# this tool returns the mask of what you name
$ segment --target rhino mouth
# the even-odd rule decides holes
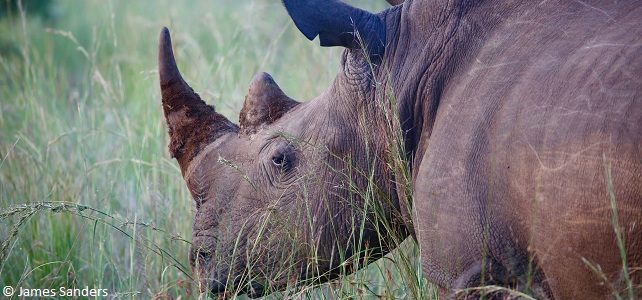
[[[245,291],[248,296],[249,297],[253,299],[261,297],[265,295],[265,290],[264,286],[256,282],[250,282],[250,283],[246,285]]]
[[[218,299],[229,299],[233,298],[232,295],[241,294],[246,294],[249,298],[254,299],[264,296],[266,291],[265,287],[261,284],[255,281],[248,282],[244,282],[238,275],[234,280],[234,284],[228,286],[226,280],[210,279],[208,283],[209,292],[213,295],[217,296]],[[240,290],[235,290],[235,287],[242,287]]]
[[[265,296],[266,287],[258,281],[248,277],[246,272],[232,271],[228,268],[220,268],[220,265],[215,266],[210,258],[206,263],[201,265],[203,267],[193,267],[194,274],[197,274],[201,293],[209,292],[216,299],[231,299],[238,295],[246,294],[248,297],[253,299]],[[196,255],[201,256],[201,254]]]

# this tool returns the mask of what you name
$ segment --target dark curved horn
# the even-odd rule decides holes
[[[405,1],[403,0],[386,0],[390,5],[395,6],[403,3]]]
[[[384,23],[377,15],[336,0],[311,0],[307,1],[295,0],[283,0],[283,4],[297,27],[309,40],[313,40],[318,34],[321,46],[341,46],[352,49],[359,49],[364,45],[370,55],[383,55],[386,41],[386,32]]]
[[[165,26],[160,33],[158,55],[158,68],[160,80],[161,90],[164,101],[178,94],[183,94],[194,92],[191,88],[183,79],[177,66],[173,52],[171,39],[169,31]]]

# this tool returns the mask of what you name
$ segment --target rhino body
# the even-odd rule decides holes
[[[600,1],[435,1],[408,0],[375,15],[336,1],[285,1],[285,7],[302,33],[311,40],[318,36],[323,46],[344,46],[340,72],[326,92],[302,104],[288,97],[268,74],[260,73],[253,79],[240,118],[240,128],[208,107],[181,78],[173,58],[167,29],[160,34],[159,67],[164,109],[170,131],[170,152],[176,157],[197,207],[191,259],[206,288],[218,293],[233,285],[246,284],[250,293],[260,294],[267,283],[284,286],[290,278],[330,277],[346,258],[360,253],[359,249],[371,249],[371,259],[387,253],[395,244],[378,234],[383,227],[419,241],[424,274],[450,295],[457,290],[492,284],[520,289],[545,299],[604,299],[616,294],[639,295],[642,282],[642,55],[642,3],[631,1],[607,3]],[[411,170],[412,195],[400,186],[403,175],[389,165],[396,137],[388,125],[385,97],[395,98],[393,110],[402,133],[403,158]],[[380,206],[382,219],[363,214],[364,192],[374,186],[372,194]],[[292,273],[276,274],[273,270],[286,270]]]

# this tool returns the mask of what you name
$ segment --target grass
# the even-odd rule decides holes
[[[176,162],[168,155],[166,126],[162,117],[156,65],[157,37],[163,25],[172,30],[179,66],[186,80],[212,105],[231,120],[236,120],[249,82],[255,72],[266,71],[272,74],[286,92],[295,99],[307,100],[321,93],[337,74],[341,49],[322,48],[308,41],[298,32],[278,1],[192,1],[181,3],[167,1],[53,1],[45,18],[20,9],[6,13],[0,20],[0,190],[1,284],[29,288],[85,287],[106,288],[113,295],[127,298],[174,297],[211,297],[206,294],[198,294],[187,259],[194,209]],[[398,252],[370,266],[364,271],[321,286],[302,286],[294,295],[312,298],[402,298],[414,293],[401,276],[414,277],[415,286],[423,286],[415,245],[406,241]],[[385,2],[357,1],[360,7],[376,10],[386,7]]]

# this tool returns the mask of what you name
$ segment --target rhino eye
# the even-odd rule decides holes
[[[273,165],[283,171],[289,171],[293,168],[294,164],[295,157],[294,152],[290,149],[283,149],[283,151],[279,151],[271,158],[272,162]]]

